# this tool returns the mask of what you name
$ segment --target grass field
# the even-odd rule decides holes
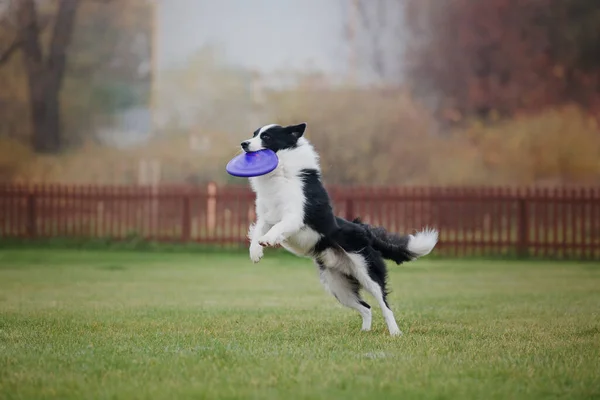
[[[376,399],[585,399],[600,398],[600,264],[422,260],[391,269],[392,292],[390,301],[405,336],[390,338],[378,308],[374,314],[374,331],[360,332],[360,316],[342,307],[322,289],[311,261],[268,253],[261,263],[253,266],[243,254],[197,254],[7,249],[0,251],[0,399],[176,399],[180,398],[275,399]]]

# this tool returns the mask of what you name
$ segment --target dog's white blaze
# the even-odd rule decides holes
[[[262,140],[261,140],[259,135],[257,135],[257,136],[253,138],[248,140],[249,145],[248,148],[249,151],[258,151],[264,149],[263,145],[262,144]]]
[[[258,133],[255,138],[254,136],[252,139],[248,140],[249,144],[249,148],[248,146],[249,151],[257,151],[262,150],[264,149],[260,135],[266,131],[274,127],[279,126],[278,124],[269,124],[260,128]]]
[[[278,126],[278,124],[268,124],[270,125],[266,125],[260,128],[259,132],[257,136],[258,136],[267,130],[273,127]]]
[[[438,239],[438,232],[433,229],[427,228],[419,232],[414,235],[410,235],[410,239],[407,247],[409,251],[415,254],[419,257],[425,256],[431,252],[437,243]]]

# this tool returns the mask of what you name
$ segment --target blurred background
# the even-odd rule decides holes
[[[259,126],[273,122],[288,124],[306,121],[309,127],[307,135],[321,153],[325,179],[334,184],[429,185],[550,185],[591,184],[600,182],[600,4],[595,0],[253,0],[0,0],[0,177],[1,181],[126,184],[156,182],[203,184],[229,181],[223,166],[237,150],[237,144]]]
[[[600,399],[600,0],[0,0],[0,399],[175,399],[192,397],[214,399],[378,398],[465,399]],[[268,248],[259,266],[248,259],[248,227],[255,219],[255,199],[246,179],[229,177],[224,167],[254,130],[269,123],[294,124],[308,123],[306,135],[320,153],[323,176],[337,216],[364,221],[403,236],[428,227],[439,230],[439,241],[430,255],[414,264],[390,265],[390,304],[406,337],[391,342],[376,301],[373,305],[373,332],[359,332],[359,315],[323,292],[313,262]]]
[[[137,238],[245,245],[247,226],[254,219],[253,198],[245,180],[226,175],[225,165],[238,151],[240,142],[265,123],[308,123],[307,135],[321,156],[325,182],[330,187],[336,211],[347,218],[359,217],[397,232],[410,232],[428,225],[441,229],[441,253],[508,254],[600,258],[600,2],[591,0],[0,0],[0,236]]]

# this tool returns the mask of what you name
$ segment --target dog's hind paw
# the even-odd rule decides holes
[[[390,335],[394,337],[401,336],[403,336],[403,332],[401,330],[397,329],[392,329],[394,330],[390,330]]]

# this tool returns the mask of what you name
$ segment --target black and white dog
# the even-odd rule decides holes
[[[254,137],[241,143],[242,149],[247,152],[269,149],[275,151],[279,159],[278,167],[269,174],[249,179],[251,186],[256,195],[256,223],[251,226],[249,232],[250,246],[249,251],[251,260],[256,263],[263,257],[263,247],[280,245],[294,254],[312,258],[319,269],[321,280],[326,289],[334,295],[340,303],[358,311],[362,317],[362,330],[371,330],[371,308],[361,297],[359,292],[361,287],[374,297],[381,308],[388,328],[391,335],[401,335],[400,330],[386,300],[387,292],[386,286],[387,270],[384,258],[400,263],[413,260],[431,252],[438,240],[438,231],[427,229],[413,235],[400,236],[389,233],[383,228],[370,226],[358,220],[349,221],[334,215],[328,194],[322,184],[318,154],[304,136],[306,123],[284,127],[274,124],[264,126],[254,132]]]

